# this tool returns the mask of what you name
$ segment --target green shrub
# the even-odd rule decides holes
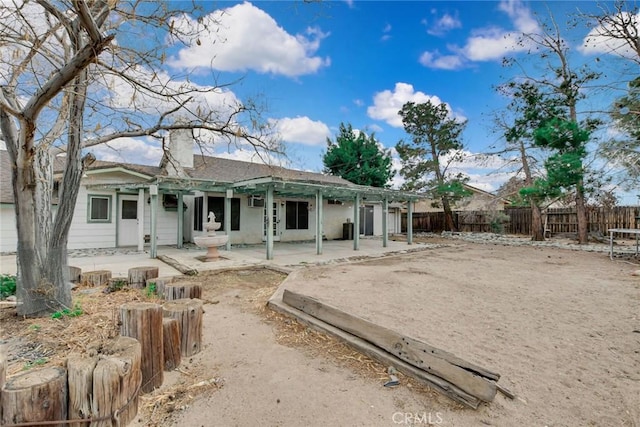
[[[9,275],[0,275],[0,299],[4,299],[9,296],[16,294],[16,277]]]
[[[155,296],[157,290],[157,286],[155,282],[150,282],[147,284],[146,291],[146,296],[150,298],[150,297]]]
[[[80,306],[79,303],[76,303],[73,309],[70,309],[66,308],[60,311],[58,311],[54,312],[51,316],[52,319],[59,319],[65,317],[77,317],[83,314],[83,311]]]

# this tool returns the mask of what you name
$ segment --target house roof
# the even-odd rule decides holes
[[[229,188],[241,193],[262,193],[270,186],[274,187],[279,194],[291,196],[308,197],[312,196],[321,189],[327,198],[350,199],[357,193],[371,200],[381,200],[387,197],[390,201],[397,200],[417,199],[417,194],[400,192],[393,190],[356,185],[340,177],[311,172],[289,169],[283,167],[201,155],[194,155],[194,167],[184,168],[187,178],[169,177],[163,167],[97,160],[88,167],[86,172],[91,174],[118,171],[130,172],[147,179],[146,183],[138,181],[129,183],[95,185],[95,187],[122,188],[126,187],[137,188],[144,187],[156,183],[166,191],[190,191],[196,189],[207,191],[223,191]],[[11,183],[10,173],[11,165],[6,151],[0,151],[0,159],[2,163],[2,183]],[[3,203],[13,203],[12,186],[3,184],[0,188]],[[61,174],[64,167],[64,159],[56,159],[54,166],[54,174]]]
[[[209,179],[217,182],[232,183],[253,179],[267,177],[275,177],[286,180],[304,181],[327,184],[352,185],[350,182],[339,177],[304,171],[288,169],[282,167],[209,156],[194,155],[194,168],[185,168],[185,172],[192,178],[199,179]]]

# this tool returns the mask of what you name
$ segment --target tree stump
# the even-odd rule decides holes
[[[111,427],[114,413],[121,425],[126,425],[134,419],[137,414],[139,389],[141,384],[141,346],[135,338],[119,336],[101,348],[101,353],[90,356],[72,355],[67,360],[69,391],[69,419],[94,419],[90,427]],[[70,423],[74,427],[86,427],[87,422]]]
[[[135,338],[140,342],[142,354],[142,391],[147,393],[162,385],[163,379],[164,362],[163,347],[163,328],[162,324],[163,314],[162,308],[159,304],[140,302],[133,302],[120,305],[120,316],[121,324],[120,331],[121,335]]]
[[[173,276],[161,276],[163,277],[158,277],[152,280],[156,285],[156,294],[161,297],[164,298],[164,294],[166,285],[173,282],[176,278]]]
[[[94,410],[94,416],[98,418],[109,418],[98,423],[92,423],[90,427],[110,427],[114,425],[126,426],[135,419],[138,411],[138,398],[142,383],[142,364],[144,360],[141,345],[136,339],[125,337],[118,337],[103,349],[105,355],[99,358],[93,373],[93,389],[92,406]],[[112,414],[118,415],[118,424],[112,423]]]
[[[71,283],[75,283],[80,284],[82,281],[82,272],[81,268],[73,266],[68,266],[69,274],[69,280]]]
[[[129,285],[134,288],[142,288],[146,287],[147,281],[150,279],[158,277],[158,267],[148,266],[143,266],[141,267],[136,267],[128,269],[128,277]]]
[[[163,306],[163,315],[166,317],[177,319],[180,328],[181,342],[181,352],[182,356],[188,357],[198,353],[201,349],[202,336],[203,302],[197,299],[181,299],[167,302]]]
[[[67,426],[63,422],[67,420],[67,374],[65,368],[55,367],[36,369],[8,378],[2,391],[2,425],[26,423],[35,423],[40,422],[63,421],[59,424],[47,424],[47,426]]]
[[[128,279],[125,277],[113,277],[108,280],[107,290],[105,290],[106,293],[113,292],[124,289],[128,284]]]
[[[107,285],[112,275],[111,271],[105,270],[99,270],[95,271],[91,271],[81,274],[82,279],[81,280],[82,284],[86,286],[90,286],[94,287]]]
[[[69,419],[85,419],[94,417],[92,406],[93,386],[93,374],[97,361],[97,357],[83,357],[74,353],[67,358],[68,384],[69,391],[68,412]],[[76,423],[70,423],[70,427],[82,427],[87,424],[81,421]]]
[[[169,301],[181,299],[194,299],[192,298],[200,299],[202,295],[202,289],[201,285],[192,283],[172,283],[170,284],[166,284],[164,288],[164,298]]]
[[[164,359],[164,367],[165,371],[172,371],[180,365],[181,361],[181,343],[180,328],[177,319],[167,317],[163,319],[163,337]]]

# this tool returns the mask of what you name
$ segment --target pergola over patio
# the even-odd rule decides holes
[[[322,254],[323,218],[323,201],[327,199],[353,203],[354,229],[359,231],[360,225],[359,207],[363,201],[382,203],[382,227],[383,231],[382,242],[384,248],[388,246],[388,211],[390,202],[408,202],[407,243],[412,244],[412,224],[413,202],[421,198],[420,194],[409,192],[352,184],[330,183],[306,179],[302,180],[272,176],[266,176],[234,182],[217,182],[205,179],[158,176],[146,182],[119,184],[95,184],[89,188],[107,188],[138,192],[140,209],[144,204],[144,191],[149,190],[151,211],[150,222],[150,258],[157,258],[157,244],[156,240],[158,192],[177,195],[177,246],[182,248],[184,211],[183,195],[192,195],[194,191],[224,193],[224,228],[231,236],[231,199],[235,193],[264,197],[266,206],[272,206],[276,196],[315,199],[316,206],[315,213],[316,217],[315,242],[317,255]],[[266,233],[266,260],[272,260],[274,256],[274,240],[273,233]],[[359,250],[359,233],[355,232],[353,238],[353,250]],[[143,244],[144,225],[141,219],[138,225],[140,240]],[[267,230],[273,230],[273,215],[267,215]],[[226,245],[226,250],[231,250],[230,238]]]

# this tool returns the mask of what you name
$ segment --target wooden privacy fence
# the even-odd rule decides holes
[[[454,222],[460,232],[492,232],[527,235],[531,235],[531,208],[508,208],[503,211],[454,211]],[[611,208],[588,208],[589,232],[608,234],[608,229],[615,228],[640,228],[640,206],[623,206]],[[574,208],[549,208],[543,214],[543,222],[546,215],[546,228],[551,235],[559,233],[577,233],[577,216]],[[444,231],[444,212],[439,212],[413,213],[413,231],[439,233]],[[407,214],[403,212],[401,222],[402,231],[406,233],[407,225]]]

